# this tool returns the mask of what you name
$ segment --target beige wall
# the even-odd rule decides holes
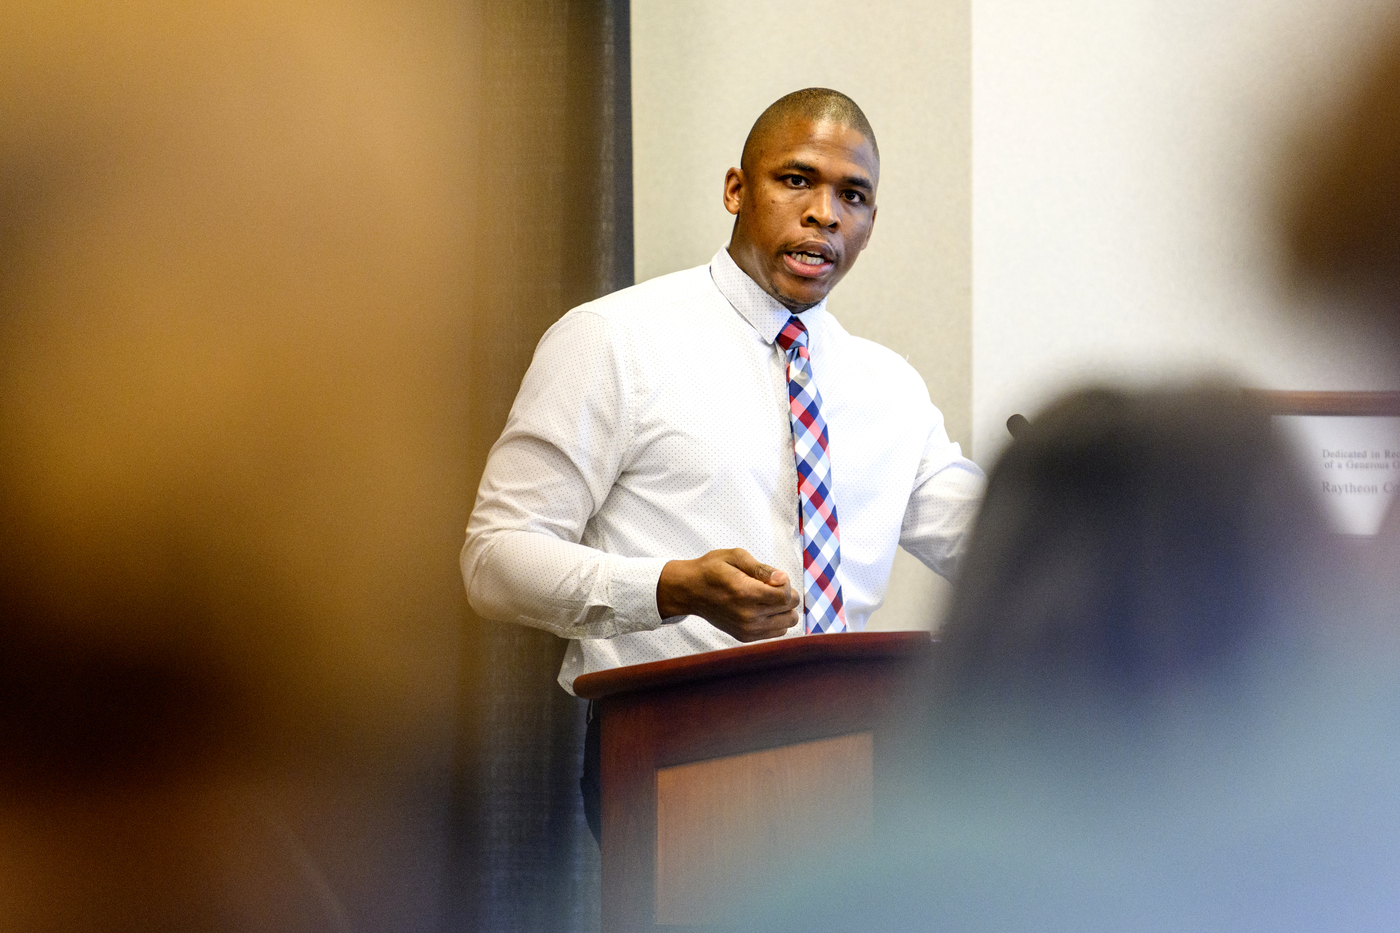
[[[1030,415],[1068,387],[1091,380],[1152,381],[1219,371],[1256,386],[1281,389],[1384,389],[1398,386],[1395,349],[1381,333],[1364,333],[1301,304],[1284,290],[1270,230],[1280,168],[1287,168],[1295,134],[1332,101],[1365,58],[1379,23],[1396,8],[1389,0],[1177,0],[1171,3],[1115,0],[973,0],[975,306],[974,457],[989,466],[1006,441],[1005,418],[1017,411]]]
[[[737,161],[747,130],[764,107],[785,93],[806,86],[830,86],[851,95],[867,113],[878,137],[882,158],[878,221],[870,247],[830,300],[829,307],[848,330],[898,350],[922,373],[953,437],[967,446],[971,431],[971,49],[969,0],[907,0],[855,8],[837,0],[818,0],[800,5],[734,0],[682,4],[667,0],[632,0],[632,40],[636,271],[638,280],[704,263],[727,241],[732,220],[720,201],[724,172]],[[872,628],[926,627],[942,582],[900,551],[887,605],[872,619]]]

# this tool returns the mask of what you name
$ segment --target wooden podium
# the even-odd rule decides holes
[[[882,723],[908,669],[932,649],[927,632],[878,632],[808,636],[782,639],[580,676],[573,685],[578,696],[595,700],[601,729],[603,931],[613,933],[703,927],[730,919],[726,909],[749,894],[786,881],[805,857],[833,840],[848,842],[870,836],[879,790],[878,773],[889,743],[882,743]]]

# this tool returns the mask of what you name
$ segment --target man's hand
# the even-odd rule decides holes
[[[662,618],[696,614],[743,643],[780,636],[797,623],[800,600],[786,573],[759,562],[744,549],[713,550],[695,560],[673,560],[664,565],[657,588],[657,606]]]

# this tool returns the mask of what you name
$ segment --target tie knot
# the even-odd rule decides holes
[[[808,331],[802,321],[794,315],[789,320],[775,338],[784,351],[790,351],[794,346],[801,347],[806,347],[808,343]]]

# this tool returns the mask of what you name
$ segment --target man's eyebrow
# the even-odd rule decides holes
[[[796,171],[808,174],[818,174],[817,168],[809,163],[794,159],[789,159],[778,166],[778,172]],[[841,179],[841,185],[847,187],[853,187],[868,191],[874,191],[874,186],[870,178],[863,175],[850,175]]]

